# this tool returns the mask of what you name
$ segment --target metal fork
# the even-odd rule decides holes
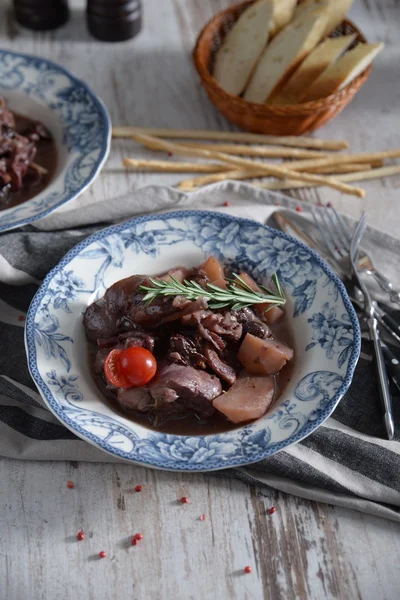
[[[360,243],[366,228],[366,215],[363,214],[354,232],[350,246],[350,261],[354,275],[363,294],[365,304],[364,311],[367,317],[371,341],[373,341],[375,353],[380,396],[384,412],[384,421],[389,441],[394,438],[394,424],[392,410],[392,403],[387,374],[378,327],[378,322],[375,316],[375,308],[368,290],[364,282],[359,274],[359,268],[358,255]]]
[[[349,254],[349,250],[351,239],[347,243],[346,230],[349,231],[342,218],[333,207],[322,207],[318,209],[311,208],[313,219],[331,256],[328,260],[334,270],[339,273],[341,278],[346,277],[348,281],[346,288],[352,287],[352,294],[357,304],[363,301],[363,296],[359,288],[355,283],[352,277],[352,271]],[[383,310],[375,303],[374,304],[377,318],[381,326],[400,344],[400,325],[388,312]],[[362,268],[362,258],[359,262],[359,269]]]
[[[315,222],[319,229],[330,252],[340,267],[346,271],[349,271],[349,264],[348,257],[352,234],[348,226],[344,220],[331,204],[329,207],[323,207],[318,211],[324,224],[325,233],[321,227],[319,221],[316,217],[315,208],[312,212]],[[359,268],[366,274],[373,276],[383,291],[387,292],[392,303],[400,304],[400,291],[396,289],[393,284],[388,278],[375,268],[371,258],[366,252],[362,250],[359,255]],[[331,230],[336,233],[335,237],[331,234]]]

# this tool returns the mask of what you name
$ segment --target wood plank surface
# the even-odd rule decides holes
[[[205,474],[188,475],[142,469],[126,465],[2,460],[0,464],[0,600],[137,600],[249,600],[257,599],[280,600],[332,599],[397,600],[400,587],[400,525],[351,511],[252,487],[238,481]],[[71,21],[57,32],[33,33],[20,27],[13,21],[6,2],[0,5],[0,46],[51,58],[86,80],[105,102],[115,125],[231,129],[208,101],[192,65],[191,52],[197,32],[213,14],[231,3],[227,0],[144,0],[144,28],[138,39],[118,44],[105,44],[90,38],[85,29],[83,0],[73,0]],[[377,61],[369,81],[345,112],[317,133],[323,138],[348,139],[355,152],[382,150],[399,146],[400,58],[400,6],[397,0],[355,0],[351,15],[370,41],[383,40],[387,46]],[[334,201],[336,207],[356,217],[365,207],[374,226],[399,235],[400,231],[400,176],[385,180],[366,182],[367,199],[348,198],[328,189],[292,192],[300,199]],[[115,140],[107,166],[85,196],[86,202],[112,197],[150,183],[173,184],[183,178],[179,175],[124,172],[121,158],[131,155],[141,158],[155,157],[128,141]],[[145,537],[137,547],[130,546],[130,537],[140,531]],[[191,498],[190,506],[176,502],[183,494]],[[76,534],[82,527],[86,540],[77,543]],[[105,560],[96,558],[101,549],[108,553]],[[253,568],[252,574],[242,574],[246,564]],[[144,485],[141,494],[133,491],[136,484]],[[72,479],[76,487],[71,491],[65,484]],[[277,510],[272,516],[266,512],[273,504]],[[206,521],[198,520],[204,512]]]

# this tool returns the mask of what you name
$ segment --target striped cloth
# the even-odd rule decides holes
[[[144,211],[196,206],[221,207],[228,198],[231,206],[217,210],[266,222],[277,201],[276,194],[266,194],[241,182],[213,186],[211,195],[209,189],[188,196],[166,188],[147,188],[138,195],[133,194],[99,205],[78,205],[79,211],[72,209],[60,211],[33,226],[3,234],[0,240],[0,456],[30,460],[59,460],[117,462],[114,458],[77,438],[47,410],[30,377],[27,369],[23,337],[24,317],[41,280],[71,247],[100,228],[97,215],[107,216],[109,221],[116,221]],[[248,467],[220,472],[218,476],[235,476],[245,481],[269,487],[305,498],[351,508],[400,522],[400,397],[394,397],[396,441],[387,442],[382,422],[381,408],[376,396],[376,382],[369,342],[365,342],[352,385],[330,419],[305,440],[261,462]],[[400,243],[386,236],[384,241],[396,258],[400,250]],[[278,202],[290,207],[292,200],[280,197]],[[250,197],[253,205],[248,204]]]

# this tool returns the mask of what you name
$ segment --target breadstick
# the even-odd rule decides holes
[[[126,168],[140,171],[153,172],[176,173],[197,173],[195,172],[204,173],[215,173],[227,170],[227,167],[219,164],[213,164],[195,163],[183,162],[161,161],[129,158],[125,158],[122,163]]]
[[[349,148],[348,142],[340,140],[322,140],[310,137],[290,136],[276,136],[243,132],[221,131],[194,130],[159,128],[147,128],[123,126],[121,127],[113,127],[112,132],[114,138],[123,137],[130,138],[137,134],[143,134],[163,138],[190,139],[226,141],[248,143],[270,144],[288,146],[299,148],[310,148],[328,150],[339,150]]]
[[[179,142],[181,146],[192,147],[217,151],[235,155],[254,156],[268,158],[326,158],[330,156],[329,154],[316,150],[312,150],[274,146],[269,147],[261,146],[252,146],[240,144],[223,144],[188,142]]]
[[[195,188],[222,181],[229,180],[240,180],[256,178],[260,178],[268,176],[264,171],[243,169],[243,170],[235,169],[237,170],[229,170],[222,173],[208,175],[196,177],[180,182],[177,186],[178,189],[185,191],[189,191]]]
[[[400,157],[400,149],[386,150],[379,152],[368,152],[357,154],[327,154],[319,153],[316,158],[309,158],[304,160],[293,162],[283,162],[279,166],[298,171],[310,171],[309,167],[326,166],[335,165],[343,163],[372,163],[375,161],[381,161],[386,158],[396,158]],[[216,151],[219,145],[214,146],[211,144],[199,144],[189,144],[185,141],[183,144],[179,144],[182,148],[185,147],[192,149]],[[153,137],[150,142],[143,142],[143,145],[151,149],[163,149],[159,147],[155,148]],[[205,156],[205,154],[199,154],[196,156]],[[236,164],[232,159],[231,163]]]
[[[350,186],[331,177],[299,172],[280,166],[263,163],[209,150],[190,148],[167,142],[148,136],[139,134],[132,136],[135,140],[148,145],[152,145],[154,148],[163,149],[167,151],[218,160],[227,164],[233,164],[255,170],[263,170],[268,175],[283,178],[290,178],[328,186],[348,194],[360,197],[365,197],[365,192],[363,189]],[[319,163],[327,159],[322,159],[320,161],[316,160]]]
[[[308,159],[300,161],[288,162],[284,162],[279,165],[280,167],[289,168],[293,170],[318,172],[314,170],[318,168],[338,166],[340,164],[359,164],[365,162],[369,164],[376,163],[379,165],[383,158],[392,158],[400,156],[400,150],[390,150],[381,152],[350,155],[331,155],[327,158],[317,159]],[[193,180],[188,180],[182,183],[183,187],[179,188],[187,190],[192,187],[196,187],[224,180],[226,178],[238,180],[250,179],[254,177],[261,177],[263,173],[255,175],[250,169],[240,169],[240,173],[236,168],[237,173],[226,173],[224,177],[219,174],[208,177],[204,180],[200,177]],[[333,168],[326,171],[334,172]],[[252,163],[259,165],[261,163]]]
[[[307,169],[309,170],[306,171],[319,174],[331,174],[350,173],[354,172],[363,171],[370,169],[374,166],[379,167],[383,165],[383,161],[378,164],[370,165],[372,164],[352,163],[347,165],[345,164],[341,164],[329,166],[316,167]]]
[[[375,161],[380,161],[389,158],[396,158],[400,157],[400,149],[393,149],[395,150],[390,150],[371,153],[366,153],[335,155],[330,155],[328,158],[316,159],[314,163],[315,166],[327,166],[341,164],[363,163],[367,163],[371,164]],[[296,170],[302,170],[308,167],[308,165],[313,163],[303,160],[305,161],[298,161],[295,165],[297,164]]]
[[[226,170],[220,173],[201,176],[186,180],[183,181],[177,185],[178,189],[185,191],[189,191],[194,188],[221,181],[230,180],[240,180],[266,177],[265,172],[256,170],[252,171],[248,170]],[[355,163],[350,165],[343,165],[321,166],[309,167],[307,172],[320,173],[338,173],[360,171],[364,171],[372,165],[360,164]],[[290,164],[294,167],[297,163],[281,163],[286,166]]]
[[[369,180],[392,176],[400,174],[400,165],[385,166],[387,167],[378,168],[361,172],[350,173],[339,175],[335,178],[343,182],[352,182]],[[271,190],[282,190],[307,187],[317,187],[314,185],[310,186],[302,182],[291,180],[284,181],[278,181],[263,183],[257,183],[256,186]]]

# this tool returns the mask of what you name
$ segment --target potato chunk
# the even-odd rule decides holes
[[[284,344],[272,338],[262,339],[247,333],[238,351],[238,359],[242,366],[252,375],[272,375],[278,373],[287,362],[293,358],[293,350]]]

